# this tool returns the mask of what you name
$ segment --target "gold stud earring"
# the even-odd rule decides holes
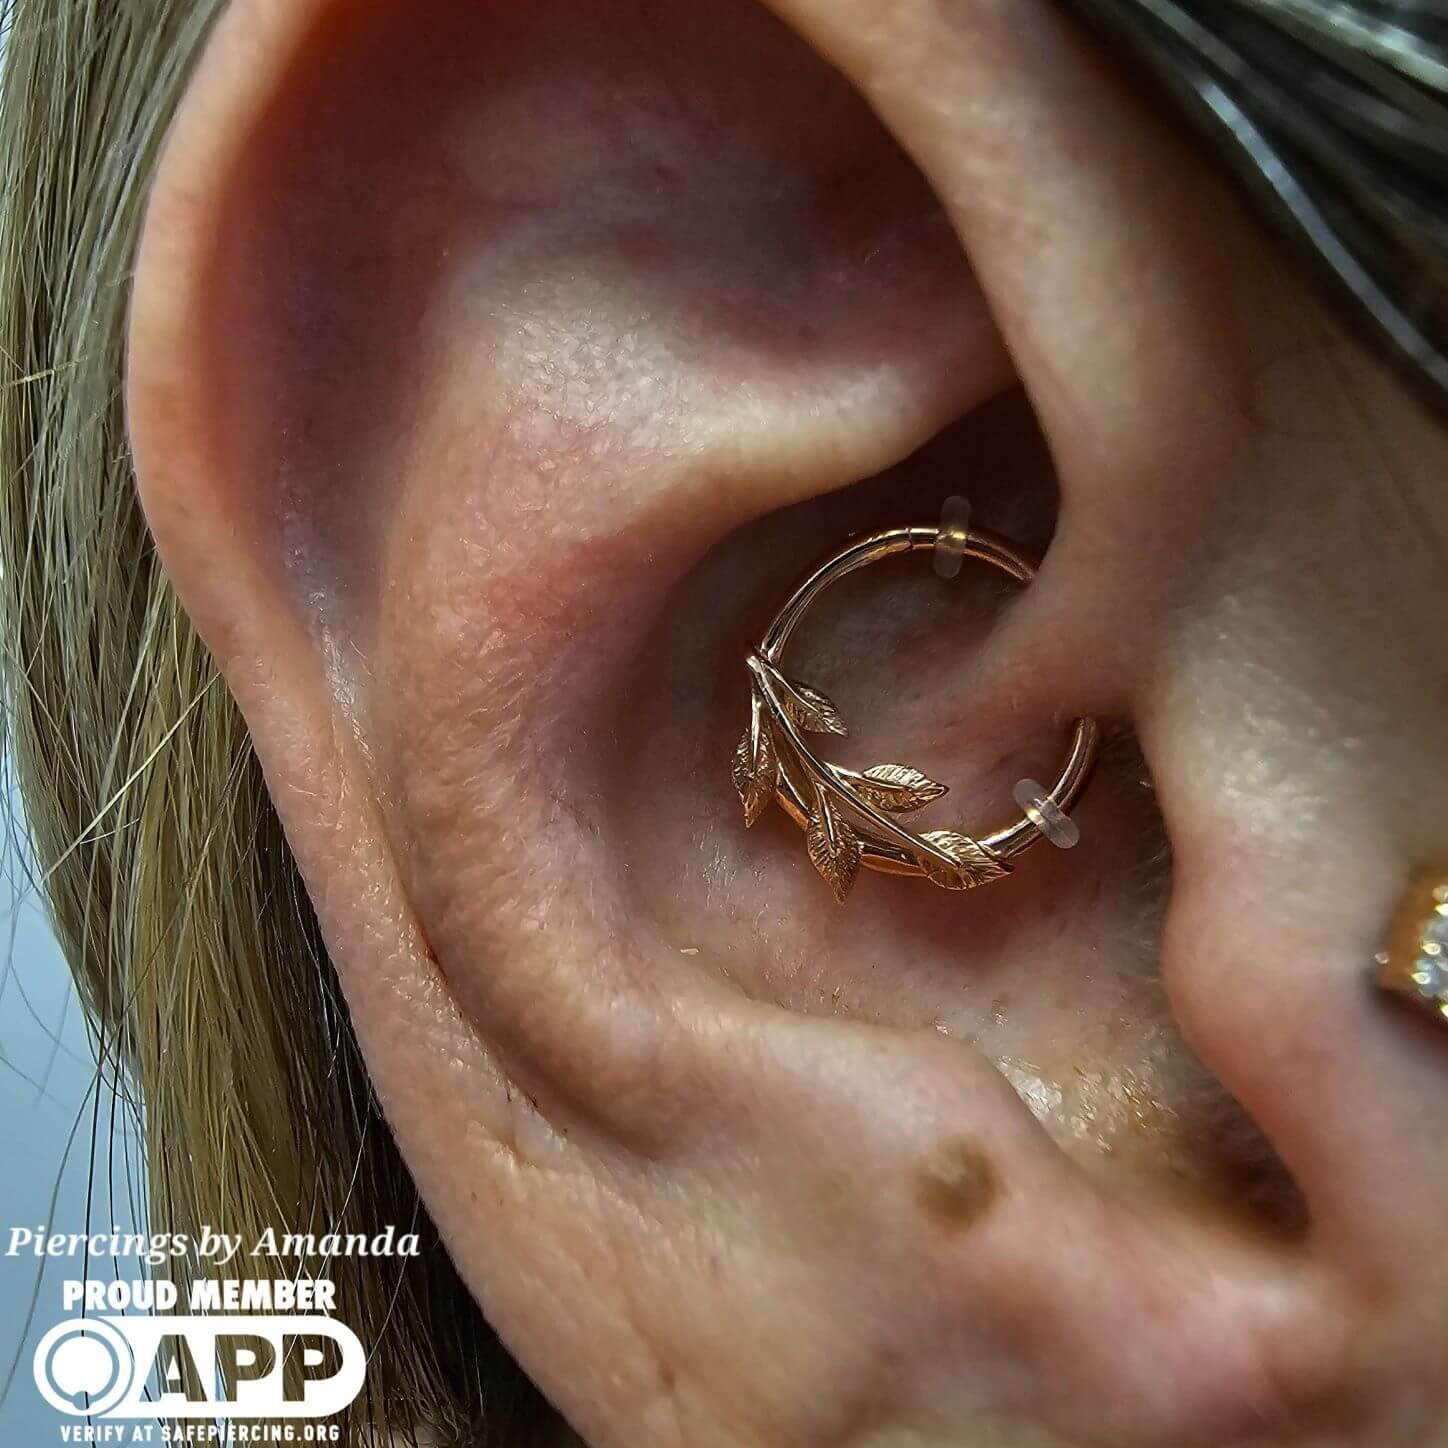
[[[1387,948],[1377,956],[1377,985],[1426,1012],[1441,1024],[1448,1025],[1448,861],[1433,868],[1425,869],[1416,874],[1403,898],[1388,937]]]

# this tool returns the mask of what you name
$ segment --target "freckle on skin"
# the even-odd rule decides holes
[[[916,1175],[915,1196],[920,1209],[935,1226],[953,1233],[968,1230],[985,1215],[999,1194],[999,1184],[995,1169],[988,1155],[972,1140],[957,1140],[942,1145],[922,1164]]]

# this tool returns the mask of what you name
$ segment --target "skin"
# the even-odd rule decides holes
[[[1448,1041],[1370,993],[1365,972],[1409,871],[1443,851],[1448,771],[1444,433],[1322,310],[1194,152],[1052,6],[1024,0],[790,0],[683,7],[233,0],[196,73],[155,182],[135,284],[127,399],[144,506],[174,582],[245,713],[400,1145],[461,1270],[509,1346],[589,1445],[807,1445],[1426,1445],[1448,1433],[1448,1158],[1433,1108],[1448,1086]],[[1048,774],[1063,718],[1094,712],[1119,734],[1080,816],[1086,842],[968,898],[873,877],[839,910],[779,814],[745,834],[726,769],[747,705],[741,655],[802,567],[857,526],[930,520],[952,490],[970,491],[980,520],[1051,551],[1035,588],[1013,599],[973,575],[948,594],[923,570],[884,570],[820,611],[796,657],[862,728],[839,760],[902,759],[956,785],[939,824],[993,821],[1021,773]]]

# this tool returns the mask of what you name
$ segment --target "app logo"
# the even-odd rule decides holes
[[[230,1418],[320,1418],[341,1412],[361,1393],[367,1357],[354,1331],[327,1316],[158,1316],[86,1317],[60,1323],[45,1334],[36,1348],[33,1367],[37,1389],[52,1407],[67,1415],[117,1419]]]

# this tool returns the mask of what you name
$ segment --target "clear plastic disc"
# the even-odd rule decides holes
[[[1019,781],[1014,790],[1014,798],[1034,827],[1051,843],[1061,849],[1073,849],[1080,841],[1080,828],[1064,812],[1038,781],[1028,778]]]

